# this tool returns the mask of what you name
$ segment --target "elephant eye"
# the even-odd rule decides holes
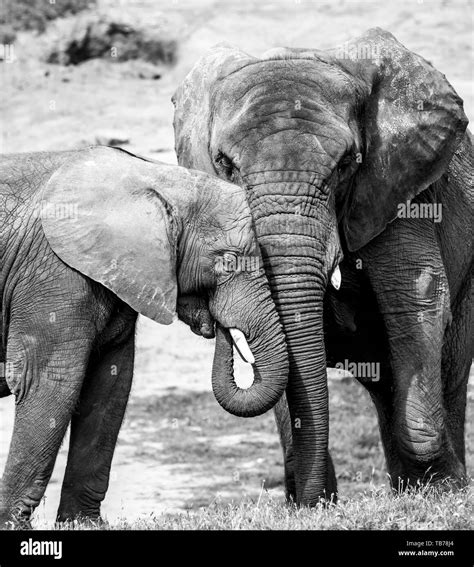
[[[219,172],[222,172],[229,180],[232,176],[233,170],[233,164],[231,159],[223,153],[219,151],[215,158],[215,163],[217,168]]]
[[[348,153],[340,160],[339,165],[339,169],[342,170],[346,169],[346,168],[352,164],[353,160],[354,157],[352,153]]]
[[[349,176],[350,173],[354,164],[354,155],[351,153],[347,153],[339,162],[337,168],[337,173],[340,179],[344,179]]]

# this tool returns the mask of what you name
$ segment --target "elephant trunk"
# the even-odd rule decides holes
[[[271,271],[270,285],[285,333],[290,363],[287,397],[291,420],[295,474],[295,495],[297,504],[313,506],[322,498],[330,498],[331,494],[326,494],[328,471],[328,452],[329,418],[326,361],[323,328],[323,310],[324,284],[313,275],[308,274],[308,258],[299,257],[300,271],[281,265],[274,265]],[[293,255],[293,262],[297,262],[297,257]]]
[[[241,417],[253,417],[264,413],[273,407],[285,391],[288,379],[288,356],[283,332],[267,285],[261,285],[263,272],[261,269],[255,282],[241,290],[229,295],[228,290],[221,289],[210,302],[210,308],[218,322],[216,326],[216,346],[212,374],[212,384],[214,395],[221,406],[231,414]],[[233,346],[237,338],[241,338],[236,345],[245,359],[251,355],[254,377],[252,385],[244,390],[235,383],[233,367]],[[219,305],[226,297],[243,297],[238,304],[227,306]],[[238,329],[237,333],[232,331]]]
[[[290,353],[290,362],[289,383],[287,389],[287,397],[291,420],[294,458],[296,500],[298,504],[313,506],[322,498],[330,498],[331,494],[326,494],[328,471],[328,452],[329,418],[326,364],[322,317],[322,294],[319,296],[289,305],[284,300],[278,305],[286,335],[288,349]]]
[[[249,201],[255,221],[256,230],[272,295],[285,333],[290,365],[287,398],[291,421],[293,445],[293,461],[295,473],[295,495],[297,504],[313,506],[323,499],[331,498],[332,494],[327,494],[329,458],[328,449],[329,425],[328,394],[323,322],[323,303],[326,285],[339,250],[336,219],[324,194],[316,187],[303,183],[268,182],[268,174],[265,183],[254,184],[259,178],[249,179]],[[264,204],[270,199],[270,194],[274,202],[279,195],[279,209],[269,214]]]

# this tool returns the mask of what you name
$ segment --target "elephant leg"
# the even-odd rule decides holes
[[[358,293],[347,299],[342,299],[330,297],[326,308],[327,326],[325,342],[328,354],[328,361],[332,367],[344,362],[368,364],[379,364],[380,373],[377,381],[365,379],[355,376],[359,382],[369,393],[377,413],[383,448],[388,469],[394,477],[403,476],[403,471],[400,465],[392,429],[393,407],[391,391],[393,379],[387,355],[387,348],[383,324],[377,312],[377,307],[373,297],[368,293]],[[346,323],[340,315],[342,312],[350,313],[349,302],[353,307],[353,315]],[[349,325],[353,321],[357,321],[357,328],[354,323],[352,334],[347,332]],[[347,301],[346,309],[340,305],[343,301]],[[343,270],[343,287],[345,282]]]
[[[398,479],[405,479],[407,474],[399,455],[394,425],[393,397],[390,389],[383,386],[379,387],[371,384],[364,384],[370,395],[375,407],[377,414],[382,444],[387,468],[393,487],[398,487]],[[387,375],[384,379],[388,384],[390,379]]]
[[[337,291],[329,287],[326,293],[324,306],[325,328],[325,341],[328,366],[335,367],[344,367],[346,362],[371,366],[378,365],[379,371],[375,381],[373,376],[362,377],[354,375],[369,393],[378,413],[382,441],[387,462],[390,470],[395,470],[398,458],[395,454],[391,429],[391,389],[392,379],[384,324],[380,314],[375,296],[362,269],[358,257],[347,254],[340,267],[342,277],[341,288]],[[332,468],[332,461],[328,466]],[[328,480],[332,479],[330,474]]]
[[[450,300],[447,280],[432,222],[428,219],[399,219],[387,227],[385,231],[360,252],[378,303],[385,327],[389,347],[393,391],[386,402],[389,412],[388,416],[394,444],[403,474],[401,479],[393,477],[396,471],[389,470],[395,487],[424,482],[450,479],[458,482],[465,476],[465,469],[456,454],[449,435],[441,374],[441,354],[445,331],[450,315]]]
[[[406,479],[409,475],[398,453],[393,390],[394,378],[390,364],[389,346],[386,335],[386,330],[370,285],[353,285],[355,274],[350,272],[346,264],[343,270],[343,294],[330,295],[326,306],[327,330],[325,343],[328,351],[328,361],[333,365],[346,359],[351,362],[380,363],[380,378],[376,381],[358,379],[370,395],[376,409],[386,462],[394,487],[399,488],[398,479]],[[465,322],[470,315],[468,307],[469,296],[465,295],[464,303],[453,309],[453,323],[448,329],[443,354],[443,374],[445,385],[445,402],[447,426],[459,459],[464,463],[464,439],[463,435],[465,406],[466,385],[472,356],[468,344],[470,323]],[[352,333],[346,332],[353,320],[358,322]],[[451,376],[458,376],[459,380],[454,383],[455,388],[448,388],[453,385]],[[347,320],[340,314],[355,313]],[[464,358],[451,353],[466,352]],[[459,341],[466,343],[463,348],[459,349]],[[464,365],[464,369],[460,368],[460,362]],[[454,344],[450,343],[453,336]]]
[[[464,467],[466,466],[465,453],[465,418],[467,399],[467,391],[471,361],[464,364],[464,369],[460,369],[457,375],[458,379],[458,383],[457,387],[448,386],[444,399],[447,416],[447,425],[451,442],[456,453],[457,457]]]
[[[54,341],[48,332],[31,334],[36,322],[25,319],[20,327],[12,320],[7,347],[7,381],[16,398],[15,419],[13,433],[7,461],[1,484],[0,497],[0,525],[10,521],[20,526],[28,527],[31,514],[41,501],[52,472],[58,451],[78,399],[90,350],[90,342],[77,338],[63,330]],[[31,314],[37,314],[31,303]]]
[[[442,360],[442,376],[444,387],[444,404],[446,409],[448,430],[456,453],[461,462],[465,467],[465,451],[464,432],[468,381],[473,355],[473,307],[471,302],[472,286],[472,280],[469,279],[452,307],[452,321],[447,330],[443,347]]]
[[[355,377],[358,381],[368,392],[376,409],[383,448],[388,469],[393,477],[403,476],[403,470],[398,456],[392,428],[393,412],[392,389],[393,379],[387,355],[387,346],[385,342],[385,335],[382,322],[376,311],[377,307],[371,294],[359,295],[351,299],[353,303],[358,305],[352,320],[357,321],[357,327],[350,336],[341,325],[333,325],[337,318],[335,311],[341,311],[339,305],[328,305],[327,315],[328,319],[328,330],[325,343],[328,351],[328,359],[332,366],[347,361],[353,363],[372,364],[379,364],[379,375],[377,380]]]
[[[57,517],[58,522],[80,518],[96,519],[100,517],[100,507],[108,488],[111,464],[118,435],[126,408],[132,381],[134,358],[134,323],[126,329],[126,336],[100,349],[91,359],[77,409],[72,418],[69,453]]]
[[[274,413],[283,453],[284,467],[285,494],[288,501],[296,502],[296,493],[295,476],[291,421],[286,395],[284,394],[277,403],[274,408]],[[326,486],[326,494],[333,502],[337,502],[337,484],[334,465],[330,455],[328,452],[328,474]]]

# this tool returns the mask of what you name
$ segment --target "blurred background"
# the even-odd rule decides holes
[[[401,0],[391,3],[366,0],[266,1],[98,0],[3,0],[0,17],[0,69],[3,95],[0,104],[0,151],[4,153],[72,149],[91,144],[114,145],[164,162],[175,163],[171,95],[200,55],[216,43],[226,40],[256,56],[275,46],[325,48],[339,44],[377,25],[393,33],[405,46],[423,56],[446,75],[464,101],[468,118],[474,119],[472,47],[473,14],[470,0]],[[181,322],[165,327],[140,317],[137,335],[136,370],[131,398],[115,454],[110,487],[102,511],[109,520],[196,509],[214,502],[238,501],[246,496],[258,498],[263,490],[278,501],[283,498],[283,463],[272,413],[246,421],[226,414],[213,399],[210,382],[213,343],[192,334]],[[372,486],[387,485],[375,411],[364,389],[351,378],[330,373],[331,448],[342,497],[352,497]],[[65,439],[45,499],[36,515],[35,524],[44,526],[54,520],[68,447]],[[14,399],[0,399],[0,469],[4,466],[13,423]],[[473,422],[474,387],[470,385],[467,422],[468,470],[473,471]],[[246,370],[241,363],[239,373],[244,376]]]

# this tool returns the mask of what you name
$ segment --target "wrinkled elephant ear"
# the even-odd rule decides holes
[[[176,253],[178,233],[172,207],[160,194],[160,186],[166,178],[171,185],[172,168],[164,167],[162,173],[159,164],[149,162],[122,151],[110,148],[99,147],[79,152],[56,171],[44,187],[40,209],[43,229],[50,246],[59,258],[71,267],[108,288],[136,311],[160,323],[169,324],[173,321],[176,308],[177,285],[176,274]]]
[[[343,227],[349,250],[357,250],[383,231],[387,224],[396,218],[399,205],[414,197],[439,178],[445,170],[464,134],[468,121],[463,111],[463,102],[443,75],[424,59],[408,50],[389,33],[377,28],[368,31],[360,37],[326,53],[331,54],[335,62],[368,87],[368,95],[363,113],[362,126],[365,133],[365,156],[356,176],[343,221]]]
[[[175,139],[175,148],[179,164],[188,168],[201,170],[211,174],[215,173],[209,154],[210,131],[211,125],[211,101],[213,87],[217,81],[242,68],[254,59],[237,48],[228,44],[222,43],[215,46],[207,53],[199,59],[172,97],[172,101],[175,107],[174,121]]]

